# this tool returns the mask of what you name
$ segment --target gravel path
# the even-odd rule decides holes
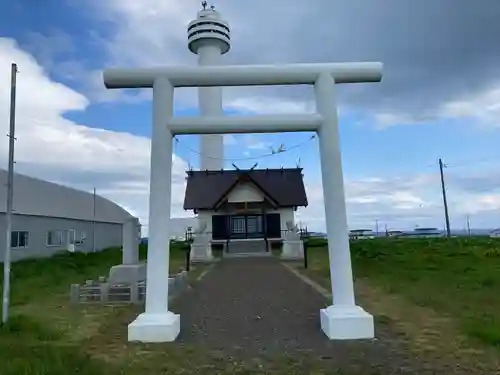
[[[395,334],[385,324],[377,324],[376,330],[377,340],[339,341],[329,341],[320,329],[319,320],[319,310],[327,305],[325,298],[318,292],[280,264],[276,258],[237,258],[222,260],[192,289],[175,300],[171,308],[181,315],[181,332],[178,342],[204,348],[221,356],[254,361],[258,358],[288,357],[321,364],[321,368],[349,374],[439,374],[434,370],[425,370],[419,361],[412,357],[400,344],[400,340],[392,340]]]

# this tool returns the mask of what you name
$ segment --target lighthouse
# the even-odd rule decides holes
[[[202,9],[198,12],[196,20],[189,23],[187,31],[188,33],[188,47],[191,52],[198,55],[198,66],[213,66],[220,65],[221,61],[221,56],[229,51],[230,47],[230,29],[228,23],[222,19],[220,13],[215,10],[214,6],[207,7],[207,1],[202,1]],[[205,134],[200,136],[200,170],[219,170],[224,168],[223,161],[224,156],[223,151],[223,135],[219,134]],[[223,114],[222,101],[222,87],[199,87],[198,92],[199,110],[201,116],[219,116]]]

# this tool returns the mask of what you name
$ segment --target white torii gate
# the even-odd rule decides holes
[[[174,341],[180,332],[180,316],[168,310],[169,230],[171,197],[172,137],[179,134],[261,133],[315,131],[318,135],[320,155],[333,303],[320,311],[321,328],[329,339],[357,339],[374,337],[374,317],[355,304],[340,147],[335,89],[335,83],[379,82],[382,77],[382,64],[376,62],[330,63],[313,64],[233,66],[173,67],[145,69],[109,69],[104,72],[104,83],[108,89],[153,87],[153,127],[151,141],[151,172],[149,210],[149,231],[147,265],[146,311],[128,326],[128,341],[161,342]],[[281,85],[307,84],[314,85],[317,109],[317,114],[295,115],[275,115],[240,117],[212,116],[175,118],[173,114],[174,87]]]

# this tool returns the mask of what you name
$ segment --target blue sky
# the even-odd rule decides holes
[[[320,18],[325,16],[316,10],[290,10],[290,23],[317,21],[302,32],[288,23],[262,16],[259,30],[252,27],[259,13],[246,10],[233,2],[222,0],[215,4],[232,26],[233,47],[223,59],[230,64],[366,60],[385,62],[384,78],[381,83],[339,89],[341,143],[351,226],[370,226],[379,217],[393,227],[410,227],[417,223],[440,226],[442,219],[440,203],[437,159],[441,156],[450,167],[446,172],[450,177],[449,191],[454,222],[461,223],[465,214],[476,215],[478,226],[500,226],[495,217],[500,205],[500,196],[490,176],[500,176],[496,163],[500,158],[500,121],[500,73],[493,63],[497,56],[491,47],[478,48],[483,35],[490,35],[495,25],[485,14],[500,14],[485,1],[484,13],[476,9],[476,19],[469,14],[443,15],[442,25],[431,21],[435,6],[428,4],[422,11],[430,29],[436,28],[435,40],[423,40],[427,32],[419,23],[420,8],[414,4],[415,19],[404,24],[382,25],[380,15],[362,11],[357,22],[349,5],[337,3],[332,9],[344,29],[354,30],[352,37],[363,41],[360,46],[340,37],[339,25],[327,27]],[[27,85],[32,93],[19,92],[19,96],[30,95],[25,108],[38,108],[37,119],[49,124],[52,119],[62,133],[78,131],[81,148],[84,133],[94,140],[103,136],[99,129],[109,130],[93,157],[102,161],[105,141],[132,155],[151,133],[151,105],[148,93],[140,91],[109,92],[104,89],[99,73],[108,66],[148,66],[164,64],[196,64],[196,57],[187,50],[185,26],[195,16],[199,6],[197,1],[178,2],[149,0],[139,3],[128,0],[93,1],[47,0],[42,3],[25,0],[4,4],[0,17],[0,36],[5,43],[14,42],[14,49],[4,48],[3,71],[15,54],[31,59],[38,79],[51,86],[70,90],[61,94],[67,102],[55,96],[44,100],[42,110],[35,106],[38,88]],[[317,140],[309,133],[238,136],[229,139],[225,146],[226,168],[234,161],[240,167],[250,167],[257,161],[259,167],[293,167],[299,159],[304,170],[311,206],[301,211],[300,218],[319,229],[324,228]],[[124,184],[133,180],[143,187],[147,174],[130,170],[141,166],[136,160],[116,168],[123,181],[107,180],[98,169],[86,182],[75,176],[81,166],[53,165],[20,149],[18,170],[86,189],[98,185],[102,193],[131,209],[146,222],[145,193],[125,191]],[[278,113],[311,111],[313,98],[310,91],[287,87],[273,89],[242,89],[224,91],[224,103],[227,113],[235,116],[274,112]],[[181,136],[175,146],[179,177],[188,164],[198,167],[198,136]],[[197,114],[195,90],[182,90],[176,98],[176,116]],[[407,11],[404,6],[384,0],[391,9],[388,16],[401,17]],[[332,53],[314,45],[315,34],[330,42]],[[286,151],[301,143],[298,148],[273,156],[259,158],[283,143]],[[174,214],[185,215],[178,200],[173,207]],[[491,182],[487,185],[471,188],[471,181],[484,184],[485,179]],[[329,3],[318,0],[316,6],[330,7]],[[352,25],[344,21],[345,15],[353,18]],[[462,40],[462,51],[452,46]],[[19,63],[21,81],[25,67]],[[123,132],[132,136],[124,143]],[[466,16],[469,28],[461,27]],[[419,56],[412,60],[409,52]],[[446,62],[448,69],[438,68]],[[138,159],[148,160],[142,153]],[[376,43],[369,41],[371,33]]]

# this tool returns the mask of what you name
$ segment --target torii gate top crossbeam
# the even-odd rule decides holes
[[[145,88],[152,87],[155,79],[160,76],[166,77],[174,87],[225,86],[287,85],[304,84],[314,84],[321,72],[329,72],[333,77],[336,83],[380,82],[382,78],[383,63],[377,62],[353,62],[351,63],[329,63],[274,65],[236,65],[218,66],[186,67],[178,66],[144,69],[125,69],[115,68],[104,71],[103,76],[105,86],[109,89],[132,88]]]

